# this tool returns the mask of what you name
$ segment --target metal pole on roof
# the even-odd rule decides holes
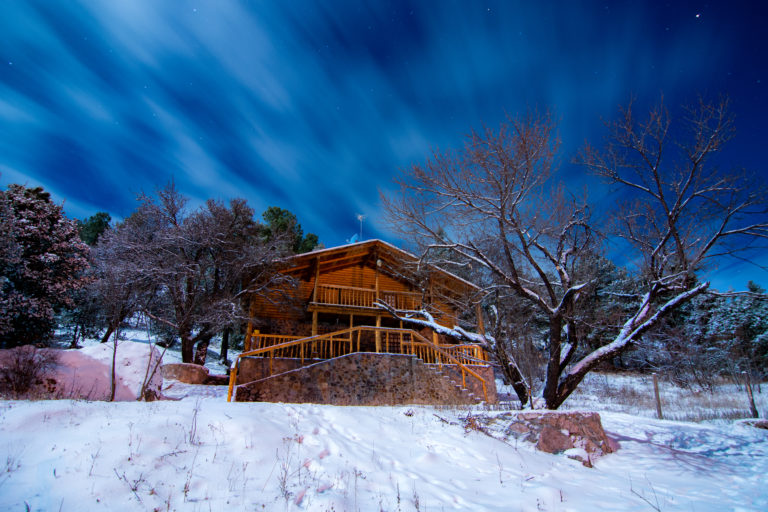
[[[359,220],[360,224],[360,230],[359,241],[362,241],[362,232],[363,220],[368,216],[366,215],[357,213],[357,219]]]

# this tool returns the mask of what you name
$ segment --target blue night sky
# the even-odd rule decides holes
[[[611,119],[633,94],[641,107],[656,101],[662,93],[670,106],[693,102],[699,94],[730,97],[738,133],[723,157],[724,164],[768,174],[761,153],[768,138],[766,7],[764,2],[472,2],[253,1],[109,0],[71,2],[41,1],[4,1],[0,7],[0,182],[44,186],[77,219],[105,210],[118,219],[132,213],[137,192],[150,192],[173,177],[181,191],[198,204],[208,198],[245,197],[258,213],[274,204],[295,212],[306,231],[316,232],[327,246],[339,245],[359,229],[356,213],[367,214],[362,236],[393,240],[382,221],[378,190],[390,189],[397,170],[426,159],[431,149],[457,146],[472,127],[496,126],[506,116],[534,107],[552,110],[560,121],[562,144],[560,178],[590,189],[596,199],[605,191],[569,161],[586,139],[599,145],[605,131],[602,119]],[[768,274],[743,265],[722,268],[715,286],[743,288],[748,277],[768,286]]]

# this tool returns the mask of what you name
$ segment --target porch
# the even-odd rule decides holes
[[[308,337],[252,333],[251,345],[257,347],[239,355],[230,371],[229,401],[236,385],[245,384],[244,379],[238,379],[238,373],[243,363],[257,364],[262,368],[257,376],[260,380],[320,362],[360,353],[412,356],[420,362],[454,374],[463,389],[475,389],[484,400],[488,401],[488,386],[493,384],[492,380],[479,374],[480,368],[489,369],[487,358],[481,347],[474,345],[458,345],[436,344],[417,332],[407,329],[365,326],[358,326],[349,329]]]
[[[349,286],[322,284],[318,284],[314,299],[309,305],[309,310],[328,311],[334,311],[341,308],[346,312],[352,309],[381,310],[373,304],[378,300],[385,303],[397,310],[414,310],[422,308],[422,294],[417,292],[411,292],[388,290],[381,290]]]

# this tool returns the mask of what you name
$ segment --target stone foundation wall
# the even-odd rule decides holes
[[[270,376],[269,365],[269,358],[263,357],[246,357],[241,359],[238,369],[237,384],[242,384],[266,378]],[[276,375],[321,362],[326,360],[305,359],[303,365],[300,359],[288,358],[273,358],[272,362],[273,368],[272,375]]]
[[[236,386],[235,401],[263,401],[301,403],[319,403],[339,405],[445,404],[469,404],[482,400],[482,395],[474,397],[444,376],[436,373],[435,369],[413,356],[369,353],[357,353],[317,363],[299,370],[294,370],[265,379]],[[494,387],[492,396],[496,396],[494,382],[490,379],[489,388]]]

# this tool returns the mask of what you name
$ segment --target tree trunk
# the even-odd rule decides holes
[[[114,401],[116,393],[116,355],[118,343],[119,333],[116,329],[114,332],[113,347],[111,364],[110,385],[110,393],[109,402]]]
[[[563,322],[561,316],[555,316],[550,318],[549,324],[549,359],[547,364],[546,379],[543,395],[547,409],[557,409],[563,402],[558,400],[558,386],[561,373],[561,364],[562,328]]]
[[[552,409],[557,409],[565,401],[581,382],[588,372],[588,370],[577,374],[568,375],[560,384],[557,388],[557,391],[550,405],[549,400],[547,403],[547,408]]]
[[[74,349],[78,348],[78,343],[77,345],[78,337],[79,326],[77,323],[74,328],[74,330],[72,339],[69,349]]]
[[[204,366],[206,361],[208,347],[210,342],[211,336],[208,336],[202,340],[198,342],[194,355],[194,363],[199,365]]]
[[[182,363],[193,363],[194,342],[191,338],[189,333],[180,334],[181,344]]]
[[[227,360],[229,344],[229,339],[231,328],[225,328],[222,334],[222,338],[220,356],[220,361],[225,363]]]
[[[529,396],[528,387],[518,367],[510,358],[502,344],[498,339],[495,348],[496,356],[498,360],[505,378],[508,379],[520,400],[521,406],[525,406],[528,401]]]
[[[633,345],[628,343],[612,351],[607,351],[599,357],[594,359],[588,364],[581,367],[581,370],[575,373],[567,374],[565,378],[559,383],[551,407],[548,402],[547,408],[552,409],[557,409],[570,395],[578,386],[589,372],[604,361],[614,358],[623,353]]]
[[[109,323],[107,329],[100,342],[101,343],[105,343],[109,341],[110,336],[114,333],[116,329],[116,325],[112,323]]]

